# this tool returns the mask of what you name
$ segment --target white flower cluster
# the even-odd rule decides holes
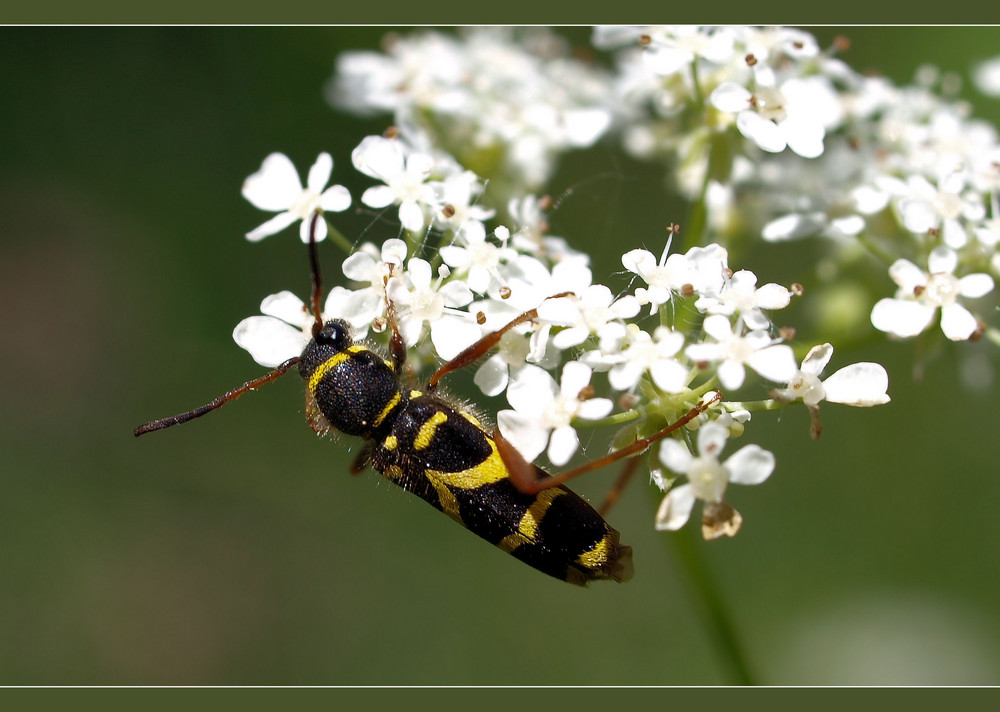
[[[874,327],[902,339],[925,332],[939,311],[942,333],[953,341],[982,337],[987,326],[963,303],[987,295],[994,287],[990,273],[1000,272],[1000,216],[997,193],[1000,182],[1000,144],[994,127],[969,118],[969,106],[934,92],[934,85],[954,86],[954,77],[941,77],[930,67],[921,68],[916,85],[899,88],[884,78],[857,73],[834,55],[847,41],[824,52],[810,34],[789,28],[599,27],[593,39],[600,48],[620,48],[617,97],[636,119],[624,131],[624,147],[639,156],[670,159],[682,194],[707,206],[713,236],[730,244],[759,238],[773,242],[818,235],[831,239],[831,258],[823,264],[846,272],[859,246],[884,261],[898,290],[891,298],[868,297]],[[977,79],[988,86],[991,64],[983,63]]]
[[[453,34],[423,31],[387,38],[383,52],[341,53],[327,96],[337,108],[370,114],[392,114],[391,130],[362,139],[350,156],[353,167],[374,182],[358,199],[367,208],[390,212],[402,229],[381,244],[362,243],[342,261],[347,287],[332,288],[323,307],[324,317],[345,319],[360,337],[384,338],[387,305],[392,304],[411,362],[420,365],[450,359],[486,334],[533,309],[538,315],[504,334],[496,350],[476,366],[475,383],[487,395],[507,398],[496,419],[499,430],[529,461],[542,456],[560,468],[580,451],[582,427],[614,426],[616,448],[652,435],[696,410],[702,413],[651,448],[651,480],[666,493],[656,518],[657,528],[676,529],[687,523],[698,499],[706,538],[736,534],[743,517],[725,501],[727,485],[763,483],[777,466],[774,455],[751,443],[724,456],[728,439],[745,435],[752,412],[805,405],[814,437],[820,436],[819,407],[823,401],[865,407],[888,403],[888,376],[880,364],[851,364],[822,379],[837,344],[857,338],[857,322],[838,333],[809,335],[774,320],[802,292],[798,284],[770,282],[728,263],[756,240],[779,242],[821,235],[823,253],[803,299],[820,300],[881,261],[861,300],[863,320],[897,338],[917,337],[939,319],[942,335],[956,342],[984,336],[1000,342],[974,301],[991,293],[1000,264],[1000,149],[994,129],[969,118],[967,107],[942,95],[933,77],[908,88],[857,73],[836,56],[844,45],[825,50],[806,32],[784,28],[610,27],[593,31],[595,48],[614,52],[614,71],[572,58],[564,42],[545,30],[471,30]],[[623,244],[619,281],[595,280],[588,257],[549,232],[544,187],[561,153],[590,145],[613,136],[635,157],[668,161],[677,191],[692,204],[691,220],[680,229],[688,249],[671,249],[678,228],[653,251]],[[351,198],[341,186],[328,187],[333,159],[321,153],[303,186],[288,158],[273,153],[243,187],[254,206],[279,214],[246,236],[253,241],[302,221],[300,237],[328,235],[327,221],[350,206]],[[285,291],[263,300],[261,313],[238,324],[233,337],[260,363],[270,367],[302,352],[314,318],[298,298]]]
[[[464,30],[459,37],[431,32],[387,36],[384,53],[355,51],[341,53],[337,59],[337,73],[328,87],[328,98],[333,106],[356,113],[392,113],[398,125],[414,124],[427,133],[428,142],[451,153],[468,168],[482,172],[498,155],[513,181],[530,191],[540,187],[550,176],[557,154],[568,149],[591,146],[609,127],[612,120],[610,76],[571,59],[565,42],[546,30],[511,31],[498,28]]]
[[[432,260],[410,255],[404,239],[388,238],[380,248],[366,243],[343,261],[343,275],[355,286],[332,288],[323,307],[324,318],[347,319],[359,336],[384,327],[386,308],[391,303],[396,313],[400,332],[414,359],[445,361],[525,310],[537,309],[538,318],[504,335],[496,352],[477,369],[475,381],[488,396],[504,393],[511,408],[499,411],[498,425],[503,436],[532,461],[544,452],[553,466],[565,465],[580,448],[580,422],[610,418],[610,423],[633,424],[632,433],[648,435],[654,423],[668,423],[681,417],[719,384],[729,393],[743,387],[747,368],[774,384],[788,384],[782,404],[798,398],[795,383],[801,379],[791,347],[774,336],[769,314],[790,304],[792,292],[772,283],[757,287],[757,276],[746,270],[731,272],[727,251],[717,243],[669,255],[669,242],[660,259],[642,248],[622,255],[622,265],[634,276],[635,292],[616,294],[606,285],[593,283],[586,256],[563,246],[559,249],[537,250],[545,239],[513,247],[506,226],[495,226],[489,235],[481,217],[468,210],[466,221],[450,228],[444,221],[436,227],[445,243]],[[313,318],[303,302],[288,291],[266,297],[261,306],[262,315],[242,320],[233,338],[261,364],[272,367],[301,353],[311,334]],[[687,474],[692,486],[678,489],[685,503],[662,510],[657,522],[663,528],[675,528],[685,522],[694,497],[707,500],[716,521],[728,481],[762,481],[773,467],[773,456],[755,447],[759,458],[730,458],[726,466],[678,469],[677,447],[684,447],[674,440],[660,448],[660,460],[677,474]],[[429,154],[407,154],[402,138],[366,137],[354,153],[354,162],[366,174],[380,176],[382,183],[366,191],[362,202],[392,186],[396,173],[371,169],[374,156],[400,156],[388,162],[405,173],[414,155],[423,155],[429,160],[414,201],[418,212],[442,210],[438,200],[449,180],[461,176],[473,184],[466,171],[430,181],[455,163],[431,161]],[[245,192],[254,198],[260,184],[278,187],[289,198],[283,202],[302,204],[323,187],[310,180],[311,188],[302,188],[294,171],[288,173],[284,157],[269,156],[260,172],[247,180]],[[711,421],[713,450],[750,418],[742,404],[737,408],[724,403],[703,415]],[[857,397],[840,400],[860,406],[887,401],[885,371],[873,381],[868,373],[850,379]],[[682,330],[662,323],[646,331],[641,313],[647,305],[653,314],[684,313],[703,315],[702,327]],[[594,396],[594,372],[605,373],[608,389],[629,406],[614,413],[616,400]],[[733,534],[738,528],[736,512],[705,532]],[[315,212],[296,213],[310,227]],[[658,473],[654,480],[667,489],[671,480]],[[810,392],[809,406],[823,399],[816,389]],[[308,203],[325,218],[321,203]],[[762,473],[761,457],[771,465]],[[739,465],[746,460],[752,476]],[[403,193],[393,193],[402,206]]]

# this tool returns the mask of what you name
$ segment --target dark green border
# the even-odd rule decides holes
[[[92,703],[106,712],[133,710],[138,702],[149,712],[177,709],[177,705],[203,704],[217,710],[220,704],[237,706],[244,712],[254,708],[273,710],[275,702],[295,703],[297,711],[316,709],[357,709],[354,705],[383,704],[420,710],[481,709],[487,712],[503,709],[553,710],[570,706],[575,710],[607,710],[623,703],[650,703],[676,709],[732,709],[733,705],[753,704],[779,710],[803,709],[802,705],[820,709],[843,709],[844,704],[870,703],[884,707],[888,703],[921,701],[935,705],[955,701],[964,706],[995,704],[999,688],[543,688],[110,688],[14,689],[0,689],[0,701],[20,711],[43,708],[64,709],[67,703]]]
[[[386,24],[573,24],[659,22],[682,23],[823,24],[961,24],[996,23],[988,3],[907,4],[899,2],[884,4],[851,0],[835,3],[770,2],[764,5],[732,1],[712,4],[710,14],[703,3],[676,3],[660,7],[645,0],[586,6],[576,2],[476,4],[454,2],[417,3],[389,0],[378,3],[354,3],[308,2],[278,3],[249,0],[207,4],[188,0],[146,5],[103,1],[84,3],[58,0],[41,3],[25,3],[0,11],[0,23],[7,24]]]

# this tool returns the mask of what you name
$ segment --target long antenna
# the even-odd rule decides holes
[[[235,389],[231,390],[207,404],[186,412],[177,415],[155,420],[137,427],[133,432],[136,437],[151,432],[187,422],[217,409],[247,392],[255,390],[261,386],[279,377],[302,359],[297,356],[285,361],[272,371],[265,375],[247,382]]]
[[[313,215],[310,222],[309,239],[309,252],[311,268],[312,281],[311,310],[315,319],[312,329],[312,334],[314,338],[318,335],[323,325],[322,314],[320,304],[322,297],[322,281],[316,239],[316,229],[318,221],[321,217],[321,213],[317,211]]]
[[[211,412],[249,391],[253,391],[285,374],[290,368],[300,362],[301,357],[297,356],[287,360],[267,374],[247,382],[204,405],[189,411],[143,424],[134,430],[134,435],[137,437],[147,433],[182,424]],[[312,280],[311,310],[315,318],[312,331],[314,337],[319,333],[323,325],[320,303],[322,298],[322,283],[316,239],[316,227],[321,216],[317,211],[311,218],[309,236],[309,250]]]

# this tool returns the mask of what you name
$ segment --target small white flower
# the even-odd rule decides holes
[[[493,397],[500,394],[505,390],[509,382],[510,374],[516,374],[526,362],[531,350],[528,336],[520,333],[516,330],[510,330],[503,334],[496,348],[496,352],[485,361],[477,370],[474,376],[474,382],[485,395]]]
[[[939,307],[941,310],[941,329],[950,340],[967,340],[978,330],[977,319],[958,301],[958,297],[979,298],[993,290],[994,280],[985,273],[970,274],[960,278],[953,274],[958,264],[957,254],[947,247],[941,246],[932,251],[928,260],[929,272],[925,272],[908,260],[899,259],[890,267],[889,274],[899,287],[896,297],[881,299],[871,311],[871,323],[879,330],[904,338],[916,336],[929,326]]]
[[[604,285],[596,284],[588,287],[576,296],[545,300],[538,307],[538,316],[540,320],[556,325],[568,327],[555,335],[552,339],[552,344],[561,350],[582,344],[592,333],[602,337],[602,331],[612,321],[634,317],[639,311],[639,304],[635,297],[628,295],[616,300],[609,288]]]
[[[899,200],[898,206],[903,224],[910,232],[921,235],[932,229],[940,230],[942,240],[949,248],[960,249],[968,243],[968,235],[965,222],[976,222],[985,218],[985,206],[975,193],[966,194],[966,175],[962,172],[956,171],[942,177],[936,186],[921,175],[911,176],[907,182],[908,194]]]
[[[986,96],[995,97],[1000,97],[1000,56],[995,56],[978,64],[974,69],[973,76],[973,81],[977,89]]]
[[[474,295],[464,282],[455,280],[445,282],[442,274],[434,281],[430,264],[423,259],[414,258],[409,261],[405,274],[391,277],[386,284],[386,295],[394,305],[397,313],[399,330],[407,346],[412,347],[420,340],[425,322],[430,324],[431,342],[440,357],[447,360],[456,356],[464,349],[480,338],[482,332],[470,314],[458,309],[471,303]]]
[[[482,222],[468,220],[456,234],[456,244],[448,245],[441,248],[440,253],[443,261],[455,269],[456,274],[464,274],[469,287],[478,294],[485,294],[491,286],[502,286],[504,281],[499,272],[500,263],[513,260],[517,253],[506,245],[506,236],[510,233],[504,228],[498,228],[497,232],[504,236],[499,245],[488,242]]]
[[[483,187],[478,176],[471,171],[462,171],[449,176],[435,185],[438,195],[436,201],[442,208],[434,215],[436,226],[457,232],[469,221],[481,223],[493,217],[496,211],[474,203],[483,191]]]
[[[524,366],[507,389],[507,400],[515,410],[503,410],[498,413],[498,426],[504,438],[511,442],[530,463],[547,447],[548,460],[557,466],[567,463],[579,447],[579,438],[571,423],[574,418],[597,419],[604,417],[612,410],[613,404],[608,398],[587,398],[587,390],[592,374],[591,369],[582,363],[571,361],[564,366],[560,384],[556,383],[550,374],[539,367],[529,364]]]
[[[688,482],[674,488],[659,470],[653,473],[654,482],[668,493],[657,510],[655,525],[658,530],[678,530],[687,522],[696,500],[706,502],[706,513],[703,522],[703,532],[708,539],[725,534],[732,536],[738,530],[741,519],[736,511],[728,508],[730,515],[725,521],[707,521],[710,512],[718,511],[724,503],[724,495],[729,483],[752,485],[762,483],[772,474],[775,464],[774,455],[754,444],[746,445],[723,462],[719,462],[719,455],[725,446],[729,431],[722,425],[711,421],[697,431],[697,456],[693,455],[683,443],[673,439],[665,439],[660,446],[659,457],[664,466],[676,475],[684,475]]]
[[[775,343],[764,330],[755,330],[743,335],[737,325],[732,325],[727,317],[720,315],[710,315],[704,319],[703,328],[706,334],[714,340],[688,346],[684,353],[694,362],[721,362],[718,368],[719,379],[725,388],[734,390],[743,385],[746,365],[769,380],[779,383],[787,383],[797,371],[793,350],[789,346]]]
[[[281,230],[301,219],[300,236],[303,242],[308,242],[312,215],[326,211],[341,212],[350,207],[351,197],[346,187],[337,184],[324,190],[332,171],[334,159],[326,152],[320,154],[310,170],[305,189],[301,184],[298,173],[289,158],[281,153],[272,153],[263,162],[259,171],[248,177],[242,187],[242,195],[257,208],[280,213],[246,235],[249,241],[258,241]],[[317,221],[316,241],[323,240],[327,234],[326,221],[321,219]]]
[[[402,273],[404,260],[407,253],[406,243],[401,240],[393,238],[384,242],[380,251],[372,244],[366,243],[356,252],[346,258],[342,266],[343,273],[348,279],[368,285],[352,292],[351,297],[345,304],[341,317],[355,324],[363,323],[368,324],[385,312],[385,285],[391,277]]]
[[[418,152],[406,153],[402,141],[378,136],[368,136],[352,152],[353,165],[361,172],[382,181],[385,185],[369,187],[363,194],[361,200],[365,205],[378,209],[394,204],[399,204],[399,221],[407,231],[420,232],[427,223],[427,215],[433,213],[438,207],[438,200],[433,186],[427,183],[434,165],[433,159],[429,154]]]
[[[740,270],[732,275],[725,283],[721,291],[716,295],[703,296],[695,302],[695,307],[704,312],[729,316],[737,314],[750,329],[767,329],[770,325],[770,321],[762,309],[772,310],[786,308],[790,302],[791,293],[783,286],[771,282],[757,289],[757,275],[747,270]]]
[[[781,152],[787,147],[804,158],[816,158],[823,153],[826,129],[838,125],[843,113],[837,95],[825,77],[815,76],[802,78],[791,78],[779,86],[758,85],[753,93],[736,82],[724,82],[711,93],[710,102],[718,110],[736,114],[736,125],[741,134],[753,141],[762,150],[773,153]]]
[[[840,369],[824,381],[819,378],[832,356],[833,348],[828,342],[812,348],[803,360],[801,368],[788,383],[787,388],[774,391],[779,398],[786,401],[801,399],[806,406],[815,406],[824,400],[853,406],[866,407],[888,403],[890,399],[886,392],[888,387],[888,374],[880,364],[867,362],[855,363]]]
[[[888,374],[881,365],[869,362],[855,363],[840,369],[824,381],[820,381],[820,376],[833,354],[833,348],[828,342],[812,348],[805,357],[799,370],[783,389],[776,389],[771,394],[780,401],[789,402],[800,399],[809,410],[811,418],[811,436],[818,440],[822,427],[819,420],[819,405],[823,400],[860,407],[870,407],[891,401],[886,392],[888,387]]]
[[[685,285],[693,284],[695,280],[694,269],[687,257],[681,254],[668,254],[672,240],[668,240],[659,260],[649,251],[642,249],[635,249],[623,254],[622,263],[627,270],[639,276],[647,283],[648,287],[642,291],[636,290],[637,296],[641,304],[651,304],[651,313],[659,306],[669,301],[674,292],[680,293]]]
[[[656,75],[669,77],[685,70],[691,63],[700,58],[716,64],[724,64],[733,56],[735,35],[733,29],[724,27],[718,28],[681,25],[654,29],[649,32],[650,42],[644,49],[642,57],[646,66]]]
[[[667,393],[680,393],[688,384],[689,368],[680,363],[675,357],[684,346],[684,335],[666,327],[658,327],[652,335],[631,324],[624,329],[627,337],[622,348],[608,354],[595,353],[594,358],[605,368],[610,367],[608,377],[611,387],[620,391],[631,391],[636,387],[643,375],[649,374],[657,388]]]

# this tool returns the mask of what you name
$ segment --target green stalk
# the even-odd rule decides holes
[[[327,220],[327,228],[328,238],[348,255],[352,254],[354,250],[354,244],[349,240]]]
[[[693,527],[685,526],[679,531],[670,533],[666,539],[676,560],[686,575],[694,603],[717,654],[725,663],[731,684],[748,686],[757,684],[746,659],[730,614],[706,559],[704,542],[698,540]]]

